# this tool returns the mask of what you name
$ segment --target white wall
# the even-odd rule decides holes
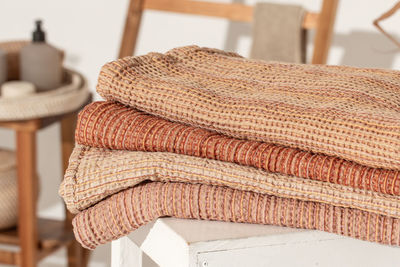
[[[65,65],[81,71],[88,79],[94,93],[99,68],[106,62],[115,59],[117,55],[128,1],[124,0],[19,0],[0,0],[0,41],[30,38],[34,20],[41,17],[44,21],[44,27],[47,32],[48,41],[66,51]],[[400,69],[400,49],[395,46],[372,26],[372,20],[395,4],[396,0],[341,0],[335,30],[336,32],[328,62],[330,64],[343,64],[364,67],[375,67]],[[162,52],[174,47],[192,44],[234,50],[246,56],[250,46],[250,25],[239,23],[231,23],[218,19],[153,12],[145,12],[136,55],[154,51]],[[59,154],[58,149],[59,139],[57,125],[41,132],[38,137],[39,145],[39,173],[42,187],[39,208],[42,215],[52,217],[62,217],[62,208],[57,192],[57,187],[61,178],[61,168],[60,159],[52,155]],[[400,13],[382,25],[400,40]],[[273,2],[302,3],[307,9],[318,11],[321,0],[294,0],[278,1]],[[0,130],[0,147],[13,147],[13,135],[10,131]],[[109,266],[106,262],[108,247],[103,247],[100,253],[96,253],[94,266]],[[48,260],[50,266],[55,266],[55,257]],[[247,4],[254,4],[256,0],[247,0]]]
[[[91,87],[95,86],[99,69],[105,62],[115,59],[118,51],[128,0],[71,0],[67,1],[57,0],[15,0],[11,1],[1,0],[0,5],[0,40],[21,39],[30,38],[34,19],[43,18],[49,41],[66,51],[66,65],[80,70],[88,77]],[[341,0],[339,7],[335,30],[336,31],[329,63],[390,68],[400,68],[399,50],[372,26],[372,21],[395,3],[397,0]],[[247,56],[250,43],[250,26],[242,23],[232,23],[219,19],[182,15],[153,11],[145,12],[136,54],[141,54],[153,51],[165,51],[173,47],[192,44],[234,50]],[[383,24],[389,32],[395,34],[400,38],[400,12]],[[274,2],[295,3],[300,3],[310,10],[319,10],[321,0],[273,0]],[[257,0],[248,0],[244,3],[254,4]],[[227,2],[231,0],[219,0]]]

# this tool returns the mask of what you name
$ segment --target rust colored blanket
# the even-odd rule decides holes
[[[270,224],[297,228],[314,229],[380,243],[399,246],[400,242],[400,220],[367,212],[349,208],[336,207],[331,205],[265,195],[252,192],[236,190],[225,187],[195,184],[151,182],[139,185],[116,194],[92,207],[79,213],[73,221],[75,235],[77,240],[86,248],[93,249],[97,246],[119,238],[127,234],[141,226],[159,217],[168,216],[183,218],[264,224]]]
[[[103,66],[98,81],[97,92],[106,99],[119,102],[145,112],[168,119],[215,131],[235,138],[272,143],[338,157],[372,167],[400,170],[400,72],[396,71],[335,66],[286,64],[245,59],[233,53],[229,53],[218,50],[191,46],[174,49],[164,54],[154,53],[137,57],[128,57],[111,62]]]
[[[117,103],[109,102],[96,102],[89,105],[79,114],[75,138],[77,143],[93,147],[125,150],[155,152],[169,152],[235,163],[254,167],[268,171],[333,183],[393,195],[400,195],[400,180],[399,171],[372,168],[364,166],[332,156],[328,156],[272,144],[253,141],[241,140],[225,136],[215,132],[170,121],[144,113]]]
[[[60,187],[60,194],[71,212],[76,213],[85,209],[111,195],[145,181],[197,183],[230,187],[234,189],[250,191],[282,197],[330,204],[337,206],[354,208],[393,217],[400,218],[400,196],[390,196],[375,192],[353,188],[346,186],[262,171],[248,166],[243,166],[233,163],[164,152],[149,152],[114,150],[77,145],[72,153],[65,177]]]

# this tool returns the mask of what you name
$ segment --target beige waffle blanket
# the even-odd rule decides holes
[[[108,63],[102,68],[99,78],[97,90],[104,98],[122,103],[154,115],[218,132],[236,138],[273,143],[338,157],[356,162],[366,166],[400,170],[400,72],[395,71],[332,66],[284,64],[245,59],[235,54],[213,49],[191,46],[171,50],[165,54],[153,53],[138,57],[129,57]]]
[[[230,188],[283,197],[330,204],[336,206],[349,207],[384,215],[400,218],[400,196],[390,196],[375,192],[357,189],[346,186],[295,177],[282,174],[270,173],[247,166],[243,166],[233,163],[163,152],[148,152],[113,150],[77,145],[74,150],[63,182],[60,187],[60,194],[64,199],[68,209],[74,213],[81,211],[115,193],[145,181],[198,183],[230,187]]]

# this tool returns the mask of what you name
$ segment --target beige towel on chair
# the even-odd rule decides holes
[[[306,53],[306,32],[302,27],[303,19],[305,11],[301,6],[266,3],[257,3],[254,9],[253,40],[250,58],[258,59],[296,63],[305,63]]]

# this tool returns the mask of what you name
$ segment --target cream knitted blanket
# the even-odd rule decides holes
[[[153,53],[138,57],[128,57],[106,64],[101,71],[97,87],[98,93],[108,100],[117,101],[154,115],[211,130],[237,138],[268,142],[339,157],[372,167],[400,170],[400,73],[395,71],[331,66],[284,64],[245,59],[235,54],[213,49],[190,46],[171,50],[165,54]]]
[[[233,163],[163,152],[150,152],[111,150],[103,148],[93,148],[81,145],[77,145],[73,152],[64,180],[60,187],[60,194],[64,199],[68,209],[74,213],[81,211],[111,195],[145,181],[195,183],[231,187],[229,188],[288,198],[330,204],[335,206],[348,207],[393,217],[400,218],[400,196],[390,196],[375,192],[353,188],[345,186],[280,174],[267,172],[247,166],[243,166]]]

